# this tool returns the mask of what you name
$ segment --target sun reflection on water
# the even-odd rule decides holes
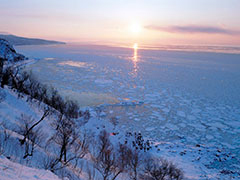
[[[134,52],[133,56],[132,60],[133,58],[133,64],[134,72],[137,73],[138,69],[138,64],[137,66],[139,56],[138,58],[138,44],[136,43],[134,43],[133,48]]]

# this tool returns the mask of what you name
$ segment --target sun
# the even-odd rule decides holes
[[[134,25],[133,23],[130,27],[130,31],[135,34],[136,34],[140,33],[142,29],[141,25],[140,25],[136,23]]]
[[[136,43],[134,43],[133,47],[134,49],[138,49],[138,44]]]

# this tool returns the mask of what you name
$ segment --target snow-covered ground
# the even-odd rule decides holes
[[[55,175],[49,171],[38,169],[27,167],[26,166],[15,163],[9,160],[5,157],[4,156],[0,156],[0,179],[3,180],[14,180],[12,179],[19,180],[59,180],[59,178]]]
[[[66,97],[75,99],[83,106],[90,106],[93,114],[95,107],[102,112],[97,115],[102,119],[108,120],[112,117],[117,117],[119,123],[117,127],[119,132],[132,131],[141,131],[144,136],[159,144],[152,152],[171,159],[182,167],[189,179],[227,179],[232,177],[239,178],[240,150],[240,63],[240,55],[236,54],[208,53],[141,50],[136,51],[129,49],[119,48],[76,46],[60,45],[62,46],[35,46],[17,47],[18,51],[26,56],[40,59],[37,63],[29,65],[27,69],[32,71],[40,81],[54,86]],[[99,122],[95,119],[90,125],[100,126]]]

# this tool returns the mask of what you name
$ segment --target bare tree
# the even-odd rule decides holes
[[[3,91],[1,87],[0,90],[0,104],[3,100],[4,101],[6,95]]]
[[[83,160],[79,161],[78,166],[74,167],[73,170],[75,175],[80,179],[80,178],[82,175],[83,169],[86,165],[85,164],[86,161],[82,159]],[[88,168],[88,165],[87,166]]]
[[[19,93],[29,94],[30,93],[26,90],[25,85],[26,81],[30,80],[29,79],[29,74],[26,72],[18,73],[18,70],[16,76],[12,76],[14,83],[15,81],[15,86],[14,88],[18,90]]]
[[[34,122],[35,120],[30,117],[29,117],[22,115],[21,116],[20,121],[21,119],[24,123],[24,129],[23,127],[21,131],[23,136],[23,139],[20,140],[21,145],[23,145],[28,137],[33,134],[30,134],[33,132],[33,128],[35,127],[43,121],[50,113],[50,108],[46,107],[44,110],[44,114],[42,115],[41,119],[36,122]]]
[[[176,166],[166,160],[162,160],[164,159],[149,157],[151,158],[146,159],[144,166],[144,173],[142,174],[140,179],[145,180],[182,180],[183,178],[183,174],[181,170],[177,168],[176,167]]]
[[[40,144],[42,139],[43,134],[42,133],[39,127],[34,129],[32,128],[36,126],[36,123],[33,122],[35,121],[32,117],[25,115],[22,114],[20,118],[19,119],[19,123],[17,131],[19,134],[23,135],[23,139],[20,139],[20,141],[21,145],[25,145],[25,152],[23,157],[24,159],[28,157],[33,155],[34,149],[36,144]]]
[[[140,151],[135,149],[131,149],[129,157],[129,172],[130,170],[129,174],[131,179],[133,180],[137,180],[138,179],[138,175],[140,164],[142,163],[141,156],[142,158]]]
[[[67,100],[65,103],[65,111],[64,113],[66,117],[73,118],[78,118],[79,112],[78,114],[79,108],[77,102],[75,102],[71,100]]]
[[[29,78],[29,83],[26,88],[30,96],[31,100],[35,99],[39,99],[40,95],[39,90],[41,89],[41,85],[33,76],[32,74]]]
[[[2,88],[4,88],[4,85],[8,85],[10,80],[10,75],[12,72],[12,71],[11,67],[7,67],[7,68],[3,70],[2,74],[1,87]]]
[[[116,163],[115,154],[113,151],[113,146],[110,141],[108,133],[104,130],[99,134],[98,141],[99,141],[97,147],[97,151],[92,157],[92,161],[93,159],[95,169],[97,169],[102,176],[104,180],[108,180],[108,179],[111,175]]]
[[[113,125],[114,127],[114,131],[119,122],[118,121],[117,117],[112,117],[111,116],[110,121]]]
[[[11,136],[11,132],[9,131],[8,130],[6,127],[5,123],[1,122],[3,123],[0,123],[0,155],[4,153],[5,151],[5,149],[8,143],[8,139],[9,140]]]
[[[61,171],[66,167],[68,166],[75,170],[76,175],[80,173],[80,168],[82,161],[78,161],[81,159],[88,153],[88,137],[85,133],[81,134],[77,133],[75,128],[75,124],[72,119],[66,118],[64,115],[60,114],[58,118],[54,121],[52,125],[55,130],[55,132],[53,136],[49,139],[46,148],[51,148],[51,151],[54,151],[55,156],[50,156],[46,159],[45,160],[44,165],[45,163],[45,168],[51,170],[53,173],[57,170],[61,170]]]
[[[98,138],[98,143],[97,148],[96,146],[97,151],[92,157],[93,163],[94,161],[94,166],[102,176],[104,180],[109,180],[107,179],[115,180],[121,173],[125,172],[128,166],[129,162],[129,152],[130,154],[129,148],[122,144],[119,144],[118,148],[114,148],[113,144],[110,142],[109,135],[104,129],[99,135]]]
[[[53,123],[54,129],[55,127],[56,131],[54,135],[51,139],[52,140],[60,147],[59,158],[58,156],[59,161],[62,161],[62,159],[65,163],[67,160],[67,152],[69,148],[74,142],[76,140],[76,136],[74,126],[74,122],[70,119],[63,117],[63,115],[60,115],[57,121]]]
[[[33,156],[33,151],[34,153],[35,146],[41,144],[42,140],[43,133],[42,132],[40,129],[41,128],[36,128],[36,129],[31,131],[29,134],[27,139],[25,143],[25,155],[23,157],[24,159],[28,157],[29,156]]]
[[[90,167],[88,163],[87,165],[87,169],[86,172],[87,170],[88,180],[95,180],[96,172],[95,173],[95,168],[91,166]]]
[[[1,83],[3,72],[4,59],[0,58],[0,81]]]
[[[46,85],[42,84],[37,80],[34,77],[31,73],[26,72],[22,71],[20,67],[18,66],[13,66],[3,69],[5,70],[1,73],[1,86],[3,89],[4,85],[9,85],[15,92],[15,90],[19,93],[19,97],[22,97],[22,93],[23,94],[29,95],[30,98],[27,100],[38,100],[40,104],[42,102],[43,102],[68,118],[78,118],[79,114],[79,107],[77,103],[75,101],[71,100],[64,100],[62,97],[55,88],[51,87],[47,87]],[[90,116],[89,112],[85,111],[83,115],[89,119]]]
[[[45,157],[43,158],[43,162],[42,162],[44,169],[50,170],[50,171],[54,172],[54,171],[59,169],[62,168],[61,165],[59,167],[59,160],[57,156],[54,155],[56,154],[51,154],[47,153]]]
[[[19,81],[18,77],[20,73],[19,73],[21,69],[20,66],[11,66],[9,67],[8,67],[6,72],[8,73],[8,80],[9,80],[8,82],[11,86],[12,89],[18,90],[19,86],[18,88],[18,81]],[[8,85],[7,83],[6,85]]]
[[[113,178],[111,179],[113,180],[117,178],[120,174],[126,171],[129,167],[130,163],[130,159],[132,155],[132,152],[130,148],[125,144],[119,144],[118,149],[116,153],[116,157],[117,157],[115,166],[113,170],[114,174]]]
[[[75,128],[75,124],[72,119],[66,117],[62,115],[60,115],[58,119],[53,123],[53,127],[54,127],[56,131],[52,138],[49,140],[52,141],[58,146],[59,150],[58,157],[56,161],[56,163],[60,163],[65,166],[67,166],[71,163],[72,166],[73,164],[73,167],[77,167],[78,163],[78,160],[83,158],[87,153],[89,144],[88,143],[88,138],[87,134],[81,134],[77,133]]]

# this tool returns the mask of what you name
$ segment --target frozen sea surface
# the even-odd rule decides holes
[[[40,59],[35,63],[26,68],[32,71],[38,79],[45,83],[50,84],[57,88],[64,96],[77,100],[81,106],[95,106],[103,112],[99,114],[106,118],[117,117],[119,121],[119,125],[130,131],[140,131],[147,137],[157,141],[162,141],[181,144],[183,146],[198,146],[205,147],[206,153],[211,152],[208,148],[214,148],[218,151],[231,153],[233,159],[229,158],[221,161],[220,165],[214,165],[215,161],[220,161],[213,158],[211,165],[215,167],[220,166],[225,166],[232,170],[239,169],[240,158],[240,54],[232,54],[201,52],[189,52],[154,50],[138,50],[123,48],[116,48],[103,46],[65,45],[59,45],[55,46],[29,46],[15,47],[19,52],[29,57]]]

